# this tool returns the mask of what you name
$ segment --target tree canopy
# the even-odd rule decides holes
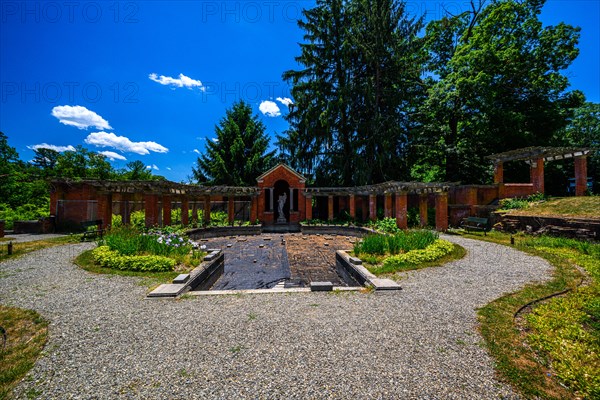
[[[319,0],[313,9],[305,11],[299,25],[305,33],[297,61],[302,68],[284,72],[283,77],[291,83],[295,105],[287,117],[291,128],[278,137],[278,144],[286,161],[320,185],[351,185],[382,182],[386,180],[461,181],[471,183],[490,183],[492,169],[486,155],[521,147],[552,144],[585,144],[569,142],[563,134],[575,111],[584,101],[583,93],[569,89],[569,81],[563,72],[578,55],[579,28],[562,23],[552,26],[543,26],[539,19],[544,0],[503,0],[470,3],[472,8],[458,15],[448,15],[424,27],[422,18],[408,16],[403,2],[396,0]]]

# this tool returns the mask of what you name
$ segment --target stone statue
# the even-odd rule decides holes
[[[286,219],[284,213],[284,206],[287,199],[287,195],[288,194],[284,193],[278,197],[278,222],[284,220],[282,221],[286,221]]]

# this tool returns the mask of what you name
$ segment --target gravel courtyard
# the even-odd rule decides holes
[[[51,248],[0,264],[0,303],[38,310],[50,323],[48,344],[27,378],[16,388],[16,398],[82,399],[196,399],[200,398],[385,399],[423,398],[436,399],[483,399],[518,398],[511,388],[495,379],[492,361],[486,353],[476,329],[476,309],[508,292],[515,291],[526,283],[548,279],[552,269],[545,261],[503,246],[451,236],[444,236],[469,250],[465,258],[440,268],[431,268],[408,273],[401,283],[403,291],[384,293],[308,293],[252,295],[202,296],[179,300],[145,299],[146,288],[135,278],[91,274],[79,269],[71,260],[82,251],[95,246],[88,243]]]

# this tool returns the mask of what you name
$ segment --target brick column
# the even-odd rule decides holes
[[[428,216],[428,195],[426,194],[420,194],[419,197],[419,210],[420,222],[420,226],[423,227],[427,226]]]
[[[158,196],[154,194],[146,194],[144,199],[145,219],[145,223],[146,227],[152,227],[158,225]]]
[[[112,224],[112,194],[99,194],[98,197],[98,218],[102,220],[102,228],[106,228],[108,226]]]
[[[467,204],[471,206],[470,209],[470,215],[473,216],[476,214],[475,209],[476,211],[477,200],[477,196],[478,192],[477,188],[467,188]]]
[[[198,222],[198,214],[197,203],[197,199],[193,199],[192,208],[192,221],[194,224]]]
[[[334,197],[331,195],[329,195],[328,198],[328,220],[331,221],[334,219]]]
[[[533,184],[533,188],[534,192],[544,193],[544,158],[539,158],[535,160],[531,160],[530,171],[531,183]]]
[[[189,225],[189,200],[187,196],[181,196],[181,221],[182,225],[186,226]]]
[[[308,195],[308,193],[305,197],[305,205],[306,219],[307,221],[311,221],[312,219],[312,195]]]
[[[503,183],[503,162],[499,161],[494,164],[494,183]]]
[[[398,228],[403,229],[408,229],[408,224],[407,215],[408,205],[407,192],[396,193],[395,211],[396,221]]]
[[[435,199],[436,226],[436,230],[445,232],[448,228],[448,197],[446,191],[441,193],[437,193]]]
[[[252,198],[251,196],[250,213],[250,223],[253,224],[257,221],[258,217],[258,196],[253,196]]]
[[[575,158],[575,196],[584,196],[587,191],[587,156],[579,156]]]
[[[210,196],[208,195],[204,197],[204,204],[203,217],[203,221],[204,225],[208,226],[210,223],[210,209],[211,211]]]
[[[384,217],[387,218],[391,218],[392,216],[392,194],[390,193],[386,193],[385,195],[384,208]]]
[[[229,225],[233,226],[234,224],[234,217],[235,219],[234,210],[235,212],[234,203],[234,196],[229,196],[228,199],[228,219]]]
[[[354,219],[355,219],[356,215],[356,211],[355,206],[356,206],[355,201],[355,195],[351,194],[350,196],[349,194],[349,213],[351,218]]]
[[[58,216],[57,215],[57,205],[59,197],[58,189],[54,190],[50,193],[50,215]]]
[[[376,203],[377,203],[376,199],[376,195],[369,195],[369,216],[370,220],[374,221],[377,219],[376,210]]]
[[[163,195],[162,199],[163,217],[163,226],[170,226],[171,224],[171,211],[172,207],[171,200],[171,196],[169,195]]]

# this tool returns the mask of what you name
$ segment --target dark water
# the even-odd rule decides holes
[[[237,239],[210,239],[210,247],[223,249],[225,260],[224,273],[210,290],[255,289],[266,289],[274,287],[280,281],[290,279],[291,275],[286,248],[280,237],[275,236],[270,240],[265,240],[261,237],[252,237]],[[232,247],[227,247],[228,243]]]

